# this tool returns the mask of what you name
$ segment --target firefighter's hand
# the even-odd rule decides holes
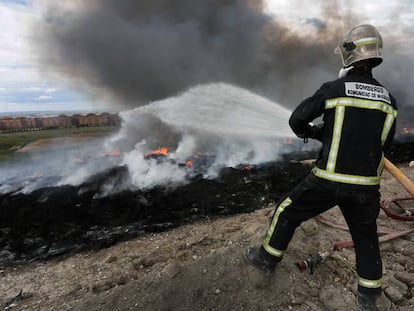
[[[314,125],[312,124],[310,128],[310,133],[309,138],[315,139],[319,141],[322,141],[322,137],[323,123],[320,124],[316,125]]]

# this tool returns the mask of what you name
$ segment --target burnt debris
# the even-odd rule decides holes
[[[86,250],[108,247],[117,242],[151,232],[161,232],[197,220],[254,211],[261,208],[271,201],[275,201],[284,193],[289,190],[309,173],[312,167],[299,161],[316,157],[316,152],[300,152],[287,154],[281,161],[262,164],[258,166],[242,165],[236,168],[223,168],[216,179],[204,179],[200,173],[191,175],[187,184],[174,187],[156,187],[145,190],[126,190],[107,196],[100,196],[102,185],[107,183],[116,184],[129,178],[128,169],[123,166],[115,167],[104,172],[90,177],[88,181],[78,186],[68,185],[42,188],[27,194],[16,192],[0,195],[0,264],[11,264],[28,261],[47,259],[56,256]],[[389,158],[394,163],[408,162],[414,158],[414,139],[396,140]]]
[[[104,197],[96,196],[100,191],[100,186],[110,179],[118,181],[129,177],[127,167],[117,167],[92,177],[85,183],[79,186],[65,186],[42,188],[29,194],[11,193],[0,196],[0,262],[7,263],[22,261],[44,259],[77,251],[107,247],[119,241],[135,237],[148,232],[160,232],[199,219],[253,211],[260,208],[271,200],[275,200],[305,176],[310,168],[299,163],[277,163],[270,163],[257,167],[224,168],[219,177],[213,180],[205,179],[200,175],[193,176],[189,183],[173,188],[157,187],[147,190],[127,190]]]

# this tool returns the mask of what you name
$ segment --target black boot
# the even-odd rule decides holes
[[[244,253],[244,257],[247,263],[253,266],[265,274],[265,276],[269,277],[273,276],[275,269],[277,265],[277,261],[272,261],[268,259],[266,259],[264,254],[262,252],[264,251],[259,248],[253,247],[248,247]],[[272,255],[267,255],[270,256]]]
[[[376,303],[378,296],[369,296],[365,294],[358,292],[357,297],[357,301],[358,311],[375,311],[376,309]]]

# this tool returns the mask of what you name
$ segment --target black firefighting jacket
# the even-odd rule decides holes
[[[395,99],[379,82],[372,77],[371,69],[367,67],[353,68],[345,77],[323,84],[315,94],[305,100],[295,109],[290,118],[289,123],[296,135],[302,138],[314,138],[322,141],[322,147],[312,172],[318,179],[341,185],[372,186],[378,188],[383,167],[384,155],[389,148],[395,132],[395,121],[397,114],[397,107]],[[309,125],[313,120],[323,115],[323,124],[319,126]]]

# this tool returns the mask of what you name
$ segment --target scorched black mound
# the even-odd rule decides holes
[[[158,232],[179,226],[200,219],[254,211],[277,199],[299,182],[309,173],[311,167],[298,161],[316,157],[316,153],[291,153],[281,161],[268,163],[258,166],[250,166],[234,168],[223,168],[216,179],[205,179],[200,175],[192,176],[187,184],[174,187],[155,187],[148,190],[127,190],[108,196],[99,195],[102,185],[109,181],[117,183],[130,177],[127,168],[122,166],[113,168],[103,173],[93,176],[86,182],[79,186],[63,186],[42,188],[28,194],[18,193],[10,193],[0,196],[0,263],[9,264],[23,261],[45,259],[82,250],[97,249],[110,246],[119,241],[124,240],[150,232]],[[395,142],[390,159],[395,163],[405,162],[414,158],[414,141],[406,140]]]

